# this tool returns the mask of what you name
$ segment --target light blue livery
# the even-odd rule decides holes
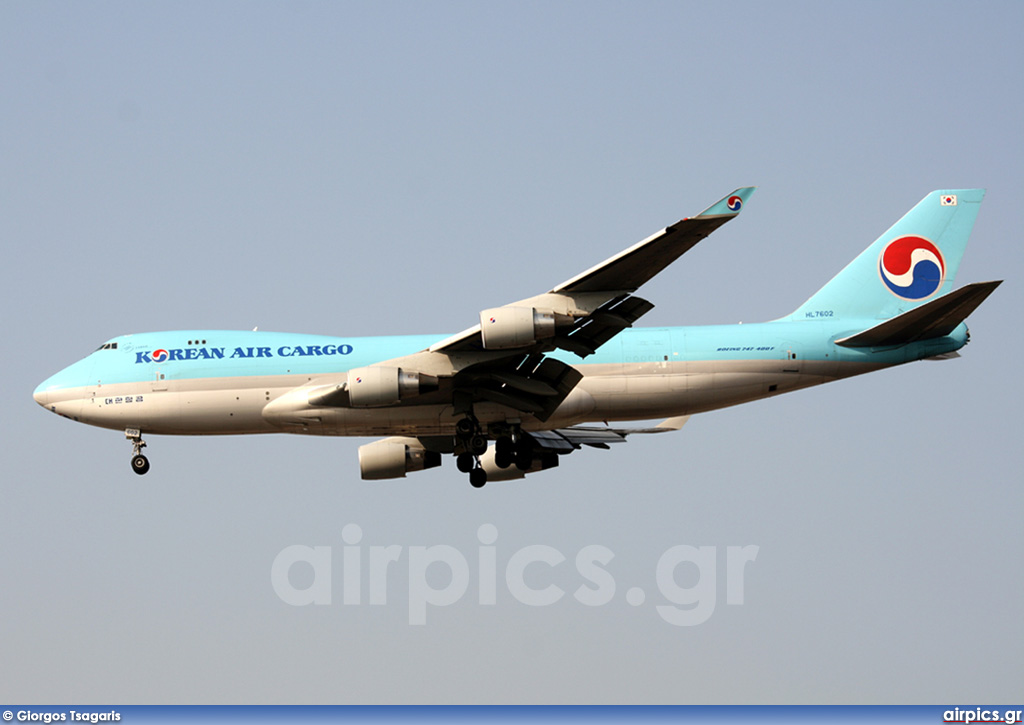
[[[448,453],[475,487],[555,467],[563,456],[584,446],[605,448],[631,435],[677,431],[692,414],[734,405],[915,360],[954,357],[969,338],[964,320],[1001,282],[973,283],[954,291],[953,282],[985,192],[975,189],[933,191],[789,316],[765,323],[700,327],[634,328],[634,323],[654,306],[635,290],[747,206],[753,186],[732,192],[698,215],[680,221],[544,293],[479,313],[479,323],[457,334],[342,338],[287,333],[202,330],[143,333],[117,337],[43,382],[33,396],[46,409],[72,420],[122,431],[133,444],[132,469],[139,474],[149,471],[142,434],[214,435],[282,432],[317,435],[384,436],[359,448],[360,473],[367,480],[392,478],[439,465]],[[593,423],[666,418],[653,428],[623,428]]]

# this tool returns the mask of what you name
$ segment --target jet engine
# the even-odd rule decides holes
[[[353,407],[380,407],[398,404],[400,400],[437,390],[438,382],[436,377],[415,372],[408,372],[396,367],[383,367],[373,366],[353,369],[348,372],[347,387],[349,398],[349,404]]]
[[[379,480],[395,478],[404,478],[407,472],[417,471],[440,466],[442,462],[440,453],[426,450],[417,439],[405,437],[391,437],[358,447],[358,453],[362,480]]]
[[[560,322],[554,312],[541,310],[530,307],[501,307],[484,310],[480,313],[480,323],[482,340],[485,349],[490,350],[512,349],[529,346],[540,340],[554,337],[556,333],[556,322]]]

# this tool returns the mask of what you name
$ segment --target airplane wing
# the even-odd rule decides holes
[[[521,435],[526,439],[531,450],[530,463],[527,468],[520,468],[514,462],[504,468],[498,466],[495,460],[496,445],[491,445],[480,458],[480,464],[490,480],[509,480],[523,478],[526,474],[557,466],[559,457],[585,446],[607,449],[610,443],[625,442],[627,435],[660,433],[678,430],[688,421],[690,415],[667,419],[653,428],[617,428],[590,426],[578,426],[548,431],[523,431]],[[363,480],[379,480],[405,477],[406,473],[441,466],[441,455],[452,451],[451,436],[390,436],[362,446],[358,449]]]
[[[732,192],[696,216],[680,220],[599,264],[556,286],[547,293],[482,312],[481,323],[431,346],[430,352],[452,353],[488,349],[487,328],[503,322],[500,312],[529,307],[548,307],[553,314],[569,318],[545,344],[546,348],[560,347],[585,357],[653,308],[652,303],[632,295],[638,288],[718,228],[739,214],[756,187],[743,187]]]
[[[520,469],[514,464],[506,468],[499,468],[495,461],[495,447],[491,446],[481,458],[481,465],[485,470],[490,481],[522,479],[526,474],[557,466],[559,461],[558,456],[568,454],[585,446],[603,449],[608,449],[610,444],[625,442],[628,435],[639,434],[654,434],[679,430],[689,420],[690,415],[667,419],[653,428],[617,428],[594,426],[576,426],[548,431],[524,431],[523,435],[529,437],[537,453],[528,469]]]
[[[586,357],[655,306],[632,293],[714,230],[739,214],[755,187],[743,187],[732,192],[696,216],[678,222],[540,295],[479,312],[480,323],[417,353],[349,371],[347,382],[316,392],[316,404],[361,406],[451,404],[455,414],[474,419],[474,405],[484,402],[497,404],[546,422],[583,376],[572,366],[546,354],[558,348]]]

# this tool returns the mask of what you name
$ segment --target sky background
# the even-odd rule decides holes
[[[943,703],[977,705],[1024,700],[1024,457],[1020,443],[1022,271],[1024,4],[939,2],[95,3],[7,2],[0,5],[0,289],[3,327],[0,701],[67,703]],[[361,482],[356,452],[365,439],[149,437],[150,474],[140,479],[129,470],[130,446],[120,433],[76,425],[40,410],[30,396],[36,384],[118,334],[167,329],[264,329],[350,336],[458,331],[475,323],[477,311],[543,291],[741,186],[760,186],[743,214],[644,287],[655,305],[644,325],[681,325],[762,321],[789,313],[933,188],[988,188],[957,282],[1007,280],[970,319],[972,341],[960,360],[915,364],[694,418],[681,432],[575,454],[554,471],[474,491],[451,464],[397,481]],[[496,605],[477,604],[475,578],[459,603],[430,609],[423,627],[408,624],[409,547],[454,546],[476,571],[479,526],[495,526],[498,572],[523,547],[546,544],[568,557],[560,566],[533,565],[526,579],[538,588],[556,583],[568,596],[548,607],[522,605],[499,579]],[[718,606],[704,625],[677,628],[658,616],[654,566],[675,545],[716,547]],[[383,607],[342,604],[342,528],[358,524],[363,546],[402,546]],[[291,545],[332,547],[333,603],[295,608],[279,599],[269,581],[274,557]],[[576,552],[593,543],[609,548],[617,595],[606,606],[584,607],[570,595],[584,581],[572,565]],[[726,548],[759,546],[745,572],[745,604],[726,605]],[[625,600],[634,585],[648,592],[640,607]],[[692,567],[679,568],[680,587],[697,581]],[[299,566],[291,581],[303,587],[313,575]],[[448,581],[435,566],[432,587]]]

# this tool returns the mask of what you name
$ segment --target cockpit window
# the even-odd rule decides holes
[[[116,350],[118,347],[118,342],[113,342],[111,343],[106,343],[101,346],[97,350],[105,350],[112,349]]]

